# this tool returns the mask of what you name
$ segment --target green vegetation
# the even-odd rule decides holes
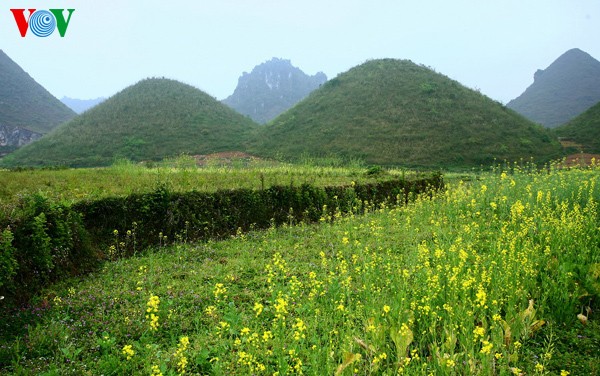
[[[568,123],[555,129],[556,133],[560,136],[581,145],[581,150],[577,150],[587,153],[600,153],[600,102]]]
[[[551,128],[564,124],[582,113],[595,104],[600,101],[600,62],[588,54],[578,49],[571,49],[563,54],[544,70],[538,70],[535,74],[534,83],[530,86],[517,98],[509,102],[507,106],[533,121]]]
[[[0,170],[0,208],[32,194],[40,194],[55,201],[68,203],[112,197],[120,197],[136,194],[149,193],[160,187],[167,187],[174,192],[198,191],[203,192],[232,189],[265,189],[276,185],[285,186],[298,186],[305,184],[321,187],[325,186],[350,185],[352,181],[358,184],[372,183],[397,177],[412,177],[416,174],[409,171],[395,170],[387,171],[383,174],[368,174],[364,167],[331,167],[323,166],[278,164],[262,161],[256,161],[246,166],[237,167],[209,166],[198,169],[193,158],[184,156],[173,159],[168,159],[154,166],[146,167],[123,160],[108,168],[58,169],[32,169]]]
[[[52,95],[34,80],[3,52],[0,49],[0,104],[0,125],[23,128],[42,134],[49,132],[57,126],[73,118],[76,114]]]
[[[373,164],[429,167],[468,167],[492,164],[494,160],[515,160],[532,157],[539,162],[560,156],[560,145],[550,133],[496,102],[442,75],[408,61],[385,59],[371,61],[356,67],[329,81],[303,101],[256,132],[249,143],[248,151],[256,155],[297,159],[304,155],[323,156],[332,154],[347,158],[359,158]]]
[[[169,183],[157,183],[153,189],[146,187],[145,192],[116,197],[67,197],[79,191],[70,191],[66,185],[62,192],[63,198],[50,198],[40,190],[32,194],[18,194],[15,198],[4,201],[0,207],[0,228],[4,231],[0,240],[0,294],[12,302],[22,302],[50,282],[55,282],[67,276],[82,274],[102,260],[136,254],[140,249],[174,240],[202,240],[223,238],[240,232],[293,222],[316,222],[323,213],[364,212],[366,203],[383,204],[389,201],[403,202],[423,191],[441,187],[443,183],[439,175],[415,176],[409,180],[401,176],[379,172],[376,178],[364,170],[282,169],[270,169],[214,171],[209,175],[186,176],[178,180],[178,189],[184,188],[186,183],[208,177],[217,180],[228,175],[249,180],[256,187],[200,191],[189,187],[184,191],[174,191]],[[328,186],[316,186],[300,181],[309,178],[296,172],[306,173],[311,170],[314,182],[345,181],[346,185]],[[122,183],[148,179],[143,175],[135,175],[136,167],[128,167],[130,173]],[[95,175],[71,174],[69,182]],[[275,178],[286,184],[268,186]],[[176,177],[186,173],[167,171]],[[115,184],[106,174],[97,174],[106,178]]]
[[[596,375],[600,370],[600,329],[596,313],[600,306],[600,216],[597,199],[600,195],[600,170],[596,166],[588,169],[525,171],[517,169],[481,174],[468,183],[457,182],[433,197],[425,195],[406,207],[376,207],[366,216],[345,215],[323,216],[321,225],[301,225],[239,235],[228,241],[158,247],[136,257],[111,263],[84,280],[69,281],[48,289],[24,309],[0,311],[0,372],[11,374],[133,374],[294,375],[406,374],[411,375]]]
[[[153,161],[181,154],[207,154],[216,152],[240,150],[242,142],[255,124],[249,119],[237,113],[199,90],[176,81],[164,79],[146,79],[126,89],[78,117],[60,127],[42,139],[19,150],[0,160],[1,166],[52,166],[93,167],[111,165],[116,159],[124,158],[134,161],[148,160]]]

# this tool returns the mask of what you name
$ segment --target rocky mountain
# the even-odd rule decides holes
[[[70,121],[63,124],[39,140],[0,159],[0,166],[8,167],[25,166],[51,166],[90,167],[111,165],[116,159],[125,158],[134,161],[155,161],[182,154],[192,155],[241,150],[244,141],[257,124],[198,89],[180,82],[161,78],[153,78],[138,82]]]
[[[73,118],[76,114],[41,86],[0,49],[0,155],[10,152],[40,137],[62,123]]]
[[[565,123],[582,113],[600,101],[600,62],[585,52],[579,49],[571,49],[562,55],[544,70],[538,70],[534,75],[534,82],[520,96],[509,102],[507,106],[535,122],[551,128]]]
[[[66,97],[61,98],[61,102],[68,106],[70,108],[77,113],[80,114],[97,105],[107,99],[103,97],[92,99],[82,100],[68,97],[64,96]]]
[[[406,60],[383,59],[369,61],[333,78],[298,104],[258,130],[249,143],[248,152],[255,155],[269,157],[279,156],[292,160],[308,156],[323,156],[334,155],[350,159],[359,159],[373,164],[431,168],[488,166],[498,161],[533,157],[538,163],[561,155],[561,146],[550,131],[533,123],[499,103],[428,68]]]
[[[244,72],[238,80],[238,84],[233,94],[222,101],[240,113],[248,116],[258,123],[266,123],[293,106],[322,84],[326,82],[327,78],[325,74],[320,72],[310,77],[298,68],[293,66],[289,60],[274,58],[255,67],[250,73]]]

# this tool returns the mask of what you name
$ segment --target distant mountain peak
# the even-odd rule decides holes
[[[238,80],[238,84],[233,94],[222,101],[232,108],[260,123],[265,123],[290,108],[324,83],[328,79],[322,71],[312,76],[307,75],[301,70],[293,65],[289,59],[273,58],[254,67],[250,73],[244,71]]]
[[[573,48],[567,51],[560,56],[545,69],[538,69],[534,74],[534,82],[518,97],[508,103],[508,107],[520,113],[531,120],[549,127],[555,127],[565,123],[582,113],[595,104],[600,100],[600,62],[587,53],[577,48]]]
[[[94,99],[78,99],[64,96],[59,100],[77,113],[80,114],[97,105],[107,99],[103,97],[99,97]]]

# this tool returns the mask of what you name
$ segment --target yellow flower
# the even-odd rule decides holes
[[[303,321],[299,318],[296,318],[296,323],[292,326],[295,331],[294,332],[294,338],[297,342],[298,340],[306,338],[304,331],[306,331],[306,326]]]
[[[560,376],[569,376],[570,374],[570,372],[565,370],[561,370]]]
[[[542,372],[544,370],[544,366],[542,364],[538,363],[536,363],[535,368],[536,371],[538,372]]]
[[[518,341],[516,341],[514,344],[515,350],[517,350],[523,345]]]
[[[221,296],[222,297],[226,298],[227,289],[224,285],[223,283],[217,283],[214,288],[213,293],[215,297],[216,300],[219,300]]]
[[[270,331],[265,331],[262,337],[264,342],[270,341],[269,340],[274,338],[272,332]]]
[[[250,329],[246,327],[245,327],[241,330],[241,334],[244,335],[248,335],[250,333]]]
[[[180,338],[180,344],[184,351],[188,346],[189,344],[189,337],[185,336]]]
[[[483,342],[482,340],[482,350],[481,348],[480,353],[487,354],[489,354],[491,351],[493,347],[493,344],[488,341],[484,340]]]
[[[477,306],[485,307],[487,296],[487,295],[484,289],[480,287],[478,290],[478,292],[476,294],[476,298]]]
[[[122,348],[122,352],[124,356],[125,355],[127,360],[131,360],[135,352],[132,348],[132,345],[126,345]]]
[[[257,318],[263,311],[264,307],[261,303],[257,302],[254,305],[253,309]]]
[[[452,368],[456,365],[455,361],[451,359],[447,359],[446,362],[446,366],[450,368]]]
[[[149,316],[145,316],[150,319],[150,324],[149,322],[150,328],[151,330],[156,331],[160,325],[158,321],[159,320],[159,316],[158,316],[153,313],[152,312]]]
[[[147,304],[147,310],[146,310],[148,313],[153,312],[158,312],[158,308],[160,303],[160,300],[158,296],[151,296],[148,301]]]
[[[153,365],[152,367],[152,371],[151,376],[163,376],[162,372],[160,371],[160,367],[157,365]]]
[[[485,329],[482,327],[477,327],[473,330],[473,334],[474,332],[476,339],[479,336],[484,336],[485,334]]]

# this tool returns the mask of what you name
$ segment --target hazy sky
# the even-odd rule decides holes
[[[0,4],[0,47],[37,81],[58,97],[92,98],[111,95],[146,77],[169,77],[193,85],[220,99],[232,94],[240,74],[273,57],[289,58],[293,64],[310,75],[322,70],[330,78],[372,58],[403,58],[432,67],[437,71],[504,103],[517,96],[532,83],[535,70],[546,67],[561,54],[576,46],[600,60],[600,0],[347,0],[343,1],[313,0],[58,0],[3,0]],[[38,38],[29,32],[26,38],[21,38],[11,8],[75,8],[65,37],[61,39],[57,32],[46,38]]]

